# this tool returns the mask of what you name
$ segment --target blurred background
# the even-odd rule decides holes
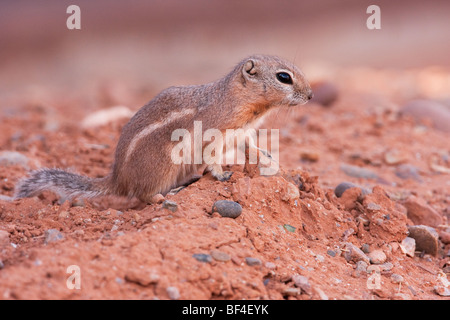
[[[420,1],[385,1],[345,0],[299,1],[281,0],[273,1],[251,0],[244,1],[178,0],[151,1],[85,0],[2,0],[0,7],[0,109],[23,97],[49,100],[48,93],[59,102],[68,99],[83,101],[83,107],[89,109],[124,102],[133,107],[139,107],[162,89],[171,85],[204,83],[217,79],[228,72],[234,64],[246,56],[255,53],[276,54],[293,61],[311,78],[321,78],[337,68],[362,67],[393,69],[450,66],[450,0]],[[367,30],[367,6],[375,4],[381,7],[381,30]],[[81,30],[67,30],[67,6],[77,4],[81,10]]]

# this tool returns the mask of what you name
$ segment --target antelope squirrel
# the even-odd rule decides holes
[[[115,152],[115,160],[110,174],[102,178],[92,178],[57,169],[43,168],[31,172],[29,177],[20,181],[16,187],[15,199],[39,195],[43,190],[49,190],[69,199],[78,198],[89,198],[110,194],[137,198],[144,202],[151,202],[152,197],[158,193],[164,194],[181,184],[203,168],[207,168],[216,179],[223,181],[228,179],[231,173],[223,171],[221,165],[189,164],[174,164],[171,160],[171,151],[175,143],[171,138],[171,133],[178,128],[192,130],[194,121],[202,121],[202,129],[215,128],[222,130],[243,128],[254,123],[275,106],[293,106],[305,103],[313,97],[312,91],[302,72],[293,64],[276,56],[262,55],[253,55],[243,60],[226,76],[214,82],[202,85],[180,86],[165,89],[139,110],[123,128]]]

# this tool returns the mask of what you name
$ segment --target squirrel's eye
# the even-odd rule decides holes
[[[288,73],[284,72],[280,72],[276,74],[277,79],[282,83],[287,84],[293,84],[293,81],[291,77]]]

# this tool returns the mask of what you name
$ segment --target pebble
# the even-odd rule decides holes
[[[431,227],[423,225],[417,225],[408,227],[409,237],[414,238],[416,243],[416,247],[418,251],[423,251],[432,255],[436,255],[438,252],[439,244],[438,240],[439,236],[435,229]]]
[[[171,300],[176,300],[180,299],[180,293],[178,288],[174,286],[171,286],[166,288],[166,291],[168,295]]]
[[[162,209],[163,208],[167,209],[173,212],[176,212],[178,210],[178,206],[176,202],[169,200],[165,200],[162,205]]]
[[[368,254],[369,259],[372,264],[383,264],[386,260],[387,258],[385,253],[381,250],[374,250]]]
[[[400,246],[401,249],[403,253],[407,255],[407,256],[414,257],[415,253],[416,246],[416,242],[414,238],[408,237],[406,237],[402,242]]]
[[[313,294],[312,293],[312,288],[307,277],[300,275],[296,274],[292,276],[292,279],[296,287],[300,288],[302,291],[309,295]]]
[[[285,288],[283,291],[283,295],[286,296],[296,296],[300,294],[300,289],[298,288]]]
[[[387,164],[392,165],[396,165],[407,161],[408,160],[408,156],[404,153],[399,152],[401,151],[395,150],[391,150],[384,153],[384,160]]]
[[[61,240],[65,238],[64,237],[62,233],[59,230],[55,229],[49,229],[45,231],[45,238],[44,243],[47,244],[51,242],[56,242]]]
[[[197,254],[193,254],[192,257],[194,258],[198,261],[208,263],[212,262],[212,256],[208,254],[204,254],[201,253]]]
[[[4,230],[0,230],[0,248],[5,247],[10,245],[9,232],[8,232]]]
[[[212,212],[218,212],[222,217],[235,218],[239,217],[241,215],[242,211],[242,206],[238,203],[233,201],[227,200],[219,200],[214,203],[212,208]]]
[[[265,262],[264,266],[268,269],[272,270],[276,269],[276,264],[272,262]]]
[[[368,253],[370,252],[370,248],[369,244],[363,244],[361,248],[362,251],[367,254]]]
[[[227,262],[227,261],[231,260],[231,256],[226,253],[222,251],[218,250],[212,250],[210,253],[212,258],[215,260],[223,262]]]
[[[361,261],[356,262],[356,267],[352,274],[353,277],[358,278],[362,276],[367,274],[368,263],[364,261],[360,260]]]
[[[368,169],[357,166],[346,164],[341,164],[340,168],[343,172],[349,176],[358,178],[369,179],[377,179],[379,178],[377,174],[372,171]]]
[[[262,265],[262,263],[260,259],[252,257],[246,257],[245,260],[247,265],[250,266],[258,266]]]
[[[92,113],[86,117],[82,120],[81,125],[84,128],[93,128],[107,124],[118,120],[124,118],[131,118],[134,113],[128,108],[124,106],[116,106],[107,109],[103,109]]]
[[[289,182],[288,182],[286,186],[286,190],[282,198],[283,201],[288,201],[292,200],[293,201],[300,198],[299,188],[297,186]]]
[[[371,263],[369,258],[364,252],[354,245],[350,243],[346,243],[345,246],[345,250],[343,254],[344,257],[348,262],[351,261],[355,262],[362,261],[366,262],[367,264]]]
[[[0,154],[0,165],[3,166],[8,166],[19,165],[25,168],[28,168],[29,158],[22,154],[18,152],[14,151],[1,151]]]
[[[361,194],[364,195],[371,193],[370,190],[361,187],[357,185],[350,182],[342,182],[335,188],[334,192],[337,197],[340,198],[346,190],[352,188],[356,187],[361,189]]]
[[[412,179],[418,182],[423,182],[422,178],[419,173],[419,169],[416,167],[412,165],[408,164],[401,164],[395,168],[395,172],[396,176],[400,178],[405,180],[410,179]]]
[[[393,273],[390,278],[392,283],[396,284],[401,283],[405,282],[404,281],[404,280],[403,276],[399,275],[400,274]]]
[[[442,231],[440,231],[439,234],[440,238],[442,243],[446,244],[450,244],[450,232]]]
[[[434,288],[434,292],[439,295],[441,296],[450,297],[450,288],[442,286],[435,286]]]
[[[151,284],[157,283],[159,281],[160,277],[156,272],[143,269],[135,269],[131,270],[128,270],[125,276],[125,280],[131,282],[138,284],[142,286],[148,286]]]
[[[314,95],[310,102],[314,102],[323,106],[327,107],[333,104],[337,99],[339,95],[339,91],[335,84],[331,82],[327,81],[317,81],[319,82],[312,83],[311,86]]]
[[[450,132],[450,110],[440,103],[430,100],[420,99],[411,101],[404,105],[401,111],[402,114],[410,116],[418,123],[422,123],[425,121],[431,121],[433,127],[439,130],[446,132]]]
[[[411,195],[401,204],[407,209],[407,214],[408,218],[412,220],[416,225],[427,225],[432,227],[436,227],[441,224],[443,224],[443,218],[437,211],[427,204],[425,200]]]

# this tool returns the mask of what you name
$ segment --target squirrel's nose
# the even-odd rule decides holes
[[[312,99],[314,95],[312,90],[310,88],[307,94],[308,101],[309,100],[311,100]]]

